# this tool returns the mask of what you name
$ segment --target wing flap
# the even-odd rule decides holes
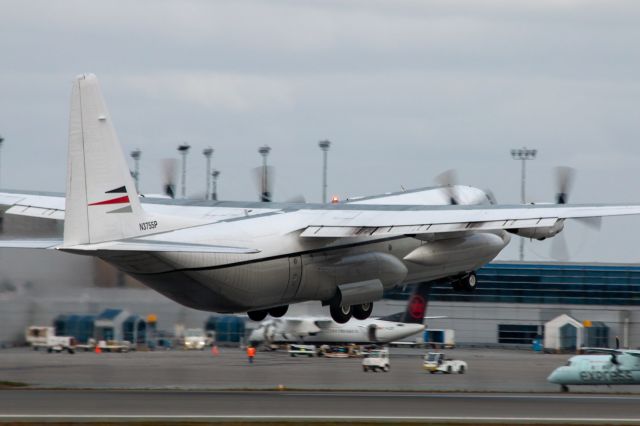
[[[198,253],[216,253],[239,254],[252,254],[259,253],[261,250],[250,248],[236,247],[186,243],[178,242],[154,240],[139,240],[133,239],[131,240],[116,241],[93,244],[85,244],[66,247],[60,250],[82,252],[115,251],[146,252],[175,252]]]

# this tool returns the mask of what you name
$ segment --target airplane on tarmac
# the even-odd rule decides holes
[[[370,318],[360,321],[351,320],[345,324],[337,324],[330,318],[314,316],[277,318],[265,320],[249,335],[249,340],[254,346],[263,343],[310,343],[331,344],[346,343],[365,344],[388,343],[419,333],[425,329],[424,320],[445,317],[425,317],[431,287],[431,283],[422,283],[417,285],[407,304],[405,311],[400,313],[380,318]]]
[[[579,355],[571,357],[565,366],[558,367],[550,374],[547,380],[552,383],[561,385],[561,389],[564,393],[569,391],[568,385],[623,385],[640,384],[640,350],[634,350],[599,348],[582,348],[587,352],[603,353],[605,355]]]
[[[142,198],[137,192],[95,75],[79,75],[72,83],[66,196],[33,192],[0,192],[0,211],[6,229],[13,218],[36,225],[40,220],[64,224],[62,238],[38,239],[29,230],[0,242],[0,247],[53,249],[69,253],[98,257],[173,300],[191,308],[222,313],[247,312],[250,318],[259,322],[267,316],[282,317],[292,302],[317,301],[330,306],[331,318],[343,324],[353,317],[362,321],[370,316],[374,302],[382,297],[383,291],[399,285],[448,278],[456,290],[473,291],[478,282],[474,271],[494,259],[509,242],[511,235],[539,239],[551,238],[562,231],[566,219],[640,214],[640,205],[561,205],[567,197],[559,193],[557,205],[495,205],[487,192],[470,186],[452,185],[381,195],[335,204],[267,203],[175,200]]]

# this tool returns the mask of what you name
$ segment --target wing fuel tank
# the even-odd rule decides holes
[[[424,266],[437,266],[454,262],[459,262],[468,259],[475,259],[495,256],[504,247],[505,243],[501,237],[495,234],[489,233],[479,233],[463,237],[441,240],[425,243],[409,253],[403,258],[405,261]]]

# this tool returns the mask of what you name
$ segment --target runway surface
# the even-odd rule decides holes
[[[505,392],[558,392],[559,388],[545,380],[554,367],[565,364],[570,355],[547,355],[526,351],[474,349],[445,350],[448,356],[466,361],[469,366],[465,375],[428,375],[422,368],[423,349],[391,349],[391,371],[387,373],[363,373],[360,359],[291,358],[286,352],[258,352],[254,365],[248,365],[244,352],[237,348],[221,348],[218,356],[214,356],[208,351],[189,352],[182,350],[117,354],[82,352],[74,354],[49,354],[24,348],[0,350],[0,380],[23,382],[35,387],[121,389],[248,390],[270,390],[282,385],[289,389],[312,390],[339,390]],[[607,393],[620,392],[640,392],[640,386],[576,387],[570,391]]]
[[[447,394],[380,392],[256,392],[188,391],[34,390],[1,390],[0,395],[0,420],[36,420],[46,418],[50,420],[127,420],[141,419],[188,420],[254,419],[269,420],[322,419],[346,421],[358,419],[395,420],[431,420],[512,422],[527,421],[591,423],[640,423],[640,397],[612,395],[604,396],[582,395]]]

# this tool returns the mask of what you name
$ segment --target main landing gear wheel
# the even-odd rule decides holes
[[[370,303],[366,303],[352,306],[353,313],[353,317],[359,320],[363,320],[369,318],[372,312],[373,304],[371,301]]]
[[[265,310],[257,310],[255,311],[251,311],[247,312],[248,317],[252,320],[257,322],[261,321],[265,319],[269,311]]]
[[[350,320],[352,316],[352,307],[349,305],[331,305],[330,310],[331,316],[334,321],[340,324],[344,324]]]
[[[272,308],[267,312],[273,317],[278,318],[284,316],[288,310],[289,305],[283,305],[285,306],[274,307],[276,308]]]

